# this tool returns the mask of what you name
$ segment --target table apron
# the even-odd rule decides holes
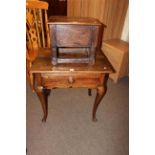
[[[98,73],[96,74],[86,73],[88,74],[81,74],[70,73],[66,74],[41,74],[41,84],[43,87],[48,89],[53,88],[95,88],[99,86],[102,86],[104,81],[105,74]]]

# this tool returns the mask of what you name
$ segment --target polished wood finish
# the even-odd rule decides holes
[[[41,76],[38,74],[35,75],[38,87],[37,85],[36,89],[36,92],[40,100],[41,104],[44,114],[44,116],[42,120],[43,122],[46,121],[47,116],[48,112],[47,103],[47,96],[45,95],[45,91],[47,90],[43,89],[43,88],[41,84],[42,80],[41,82]]]
[[[121,36],[122,31],[124,23],[127,10],[129,1],[127,0],[68,0],[68,8],[67,12],[69,17],[91,17],[99,19],[100,21],[106,25],[107,25],[107,28],[105,29],[103,38],[104,40],[116,38],[120,38]]]
[[[42,1],[32,0],[26,0],[26,8],[37,9],[35,8],[39,9],[43,9],[47,10],[48,8],[48,3]]]
[[[95,63],[95,57],[96,49],[99,48],[100,43],[102,35],[101,37],[100,33],[104,27],[104,25],[96,19],[92,18],[79,18],[61,17],[57,16],[59,17],[51,17],[48,22],[50,30],[51,42],[51,47],[53,51],[52,63],[55,65],[58,63],[88,63],[92,65]],[[65,53],[68,53],[67,50],[68,49],[73,53],[75,52],[73,50],[76,49],[76,53],[81,51],[81,49],[85,52],[85,57],[77,58],[78,57],[72,58],[61,58],[59,54],[61,49],[66,49]]]
[[[94,105],[92,118],[94,122],[95,120],[96,122],[96,114],[97,108],[101,100],[105,93],[106,88],[105,81],[105,76],[110,74],[114,72],[113,68],[105,56],[106,55],[103,55],[101,50],[98,50],[97,52],[95,64],[91,66],[88,64],[62,64],[52,65],[51,62],[51,58],[49,57],[38,57],[34,62],[32,66],[30,71],[33,76],[34,76],[36,85],[35,86],[36,91],[41,103],[44,115],[43,117],[43,121],[46,121],[47,115],[47,95],[45,95],[45,91],[50,89],[57,88],[89,88],[89,95],[91,95],[90,90],[90,89],[94,88],[97,89],[97,94]]]
[[[88,73],[84,75],[79,74],[75,72],[76,73],[63,73],[55,74],[51,76],[50,74],[42,74],[43,81],[43,85],[47,88],[56,88],[54,87],[60,88],[64,87],[66,88],[70,87],[72,88],[76,88],[80,86],[78,85],[82,85],[82,87],[87,88],[88,86],[88,85],[92,87],[96,87],[96,85],[100,85],[100,81],[103,80],[99,78],[100,76],[100,74],[94,74],[90,73],[90,74]]]
[[[94,105],[93,110],[93,115],[92,113],[93,117],[92,117],[94,122],[98,121],[97,120],[96,116],[96,112],[100,102],[105,94],[105,85],[104,87],[102,86],[98,86],[97,89],[97,95],[96,96]]]
[[[116,84],[118,80],[118,79],[125,76],[128,76],[129,70],[129,46],[128,42],[123,41],[119,39],[110,39],[112,40],[107,40],[103,42],[103,50],[105,55],[106,55],[113,66],[115,68],[116,72],[112,74],[110,74],[110,79],[111,77]]]
[[[34,92],[33,83],[33,78],[31,74],[29,72],[30,69],[34,60],[35,60],[37,56],[49,55],[50,49],[49,50],[48,48],[50,47],[50,43],[49,32],[47,22],[48,19],[47,16],[48,3],[41,1],[33,1],[27,0],[26,3],[26,73],[28,81],[33,92]],[[48,53],[47,50],[47,49],[48,49]]]
[[[42,48],[48,47],[48,48],[50,47],[50,43],[49,32],[47,22],[48,18],[47,17],[48,4],[47,2],[39,1],[26,0],[26,25],[27,35],[29,32],[29,38],[27,39],[31,39],[31,43],[35,42],[37,43],[39,48],[44,47]],[[46,33],[46,37],[45,35]]]
[[[87,64],[75,64],[77,63],[71,64],[61,64],[53,65],[52,66],[50,57],[38,57],[35,61],[35,62],[32,66],[30,72],[33,73],[50,73],[48,72],[57,73],[61,73],[62,71],[66,73],[75,72],[81,73],[81,70],[85,72],[83,73],[88,73],[92,71],[93,72],[96,74],[97,73],[107,73],[109,74],[113,72],[112,67],[109,62],[105,55],[102,54],[100,49],[98,49],[96,57],[96,61],[94,65],[91,66]]]
[[[68,17],[58,16],[54,16],[49,18],[49,23],[48,21],[49,25],[52,21],[52,24],[58,25],[62,24],[63,25],[86,25],[86,26],[88,25],[101,26],[102,24],[98,19],[86,17]]]

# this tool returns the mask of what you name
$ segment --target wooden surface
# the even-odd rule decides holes
[[[67,3],[67,16],[69,16],[72,17],[70,16],[75,17],[81,17],[81,0],[68,0]]]
[[[107,0],[105,1],[104,14],[103,19],[100,21],[104,21],[102,22],[107,25],[107,29],[105,31],[104,36],[104,40],[106,40],[116,38],[121,38],[121,36],[123,28],[124,23],[127,10],[129,1],[127,0]]]
[[[50,30],[51,42],[51,47],[53,51],[52,63],[55,65],[55,64],[60,63],[74,63],[87,63],[91,64],[91,65],[95,63],[95,58],[96,48],[99,48],[101,40],[101,34],[103,30],[104,26],[102,23],[97,20],[93,18],[79,18],[73,17],[75,18],[65,17],[61,17],[57,16],[59,17],[51,17],[48,22]],[[80,52],[81,48],[86,48],[85,52],[88,56],[84,58],[82,57],[77,59],[76,57],[71,59],[72,58],[60,58],[59,55],[59,50],[62,48],[74,48],[72,49],[78,48]],[[66,52],[67,54],[67,49]]]
[[[128,75],[129,69],[129,44],[127,42],[117,39],[114,39],[110,40],[104,41],[103,45],[103,49],[104,53],[108,58],[111,63],[114,67],[116,71],[116,73],[110,75],[110,77],[114,80],[115,84],[118,80],[120,78]]]
[[[26,0],[26,7],[29,8],[36,9],[36,8],[40,9],[44,9],[47,10],[48,8],[48,3],[41,1],[40,1]]]
[[[109,74],[114,72],[114,71],[111,65],[107,59],[101,52],[99,49],[96,59],[96,61],[95,65],[91,66],[90,66],[86,64],[59,64],[55,66],[51,64],[51,58],[49,57],[38,57],[34,62],[32,66],[30,71],[33,76],[35,80],[35,89],[41,103],[43,112],[43,116],[42,121],[45,122],[47,118],[48,112],[48,104],[47,102],[49,93],[49,89],[56,88],[87,88],[89,89],[88,94],[91,95],[91,88],[95,88],[97,92],[92,112],[92,119],[93,121],[97,121],[96,116],[96,112],[101,100],[105,94],[107,89],[106,84],[106,78]]]
[[[129,44],[126,42],[122,40],[118,39],[110,39],[112,40],[108,40],[104,41],[104,44],[106,44],[106,46],[113,49],[114,50],[118,50],[126,52],[128,52],[129,48]]]
[[[104,54],[103,55],[101,50],[98,50],[97,52],[96,59],[96,63],[92,66],[91,66],[87,64],[62,64],[52,65],[50,57],[38,57],[34,62],[31,68],[30,72],[33,73],[54,73],[69,72],[79,72],[90,73],[88,72],[100,73],[109,74],[114,72],[114,70],[113,68]]]
[[[102,21],[102,20],[104,13],[105,0],[81,0],[81,16],[84,17],[93,17],[98,19]]]
[[[127,0],[68,0],[68,16],[75,17],[75,16],[82,17],[91,17],[99,19],[102,23],[104,23],[107,27],[104,32],[104,36],[103,39],[105,40],[115,38],[120,38],[121,36],[122,31],[126,14],[128,6],[129,1]]]
[[[27,0],[26,3],[26,25],[27,35],[27,39],[30,39],[29,43],[32,43],[32,47],[31,48],[35,46],[38,48],[44,47],[50,47],[50,43],[49,32],[47,24],[48,19],[47,16],[48,3],[46,2],[41,1],[37,1]],[[29,33],[29,38],[28,36]]]
[[[57,24],[61,25],[59,24],[68,25],[95,25],[99,26],[103,25],[98,19],[87,17],[73,17],[57,16],[51,16],[49,19],[48,24],[52,24],[50,23],[54,24],[59,25]]]
[[[33,62],[37,56],[42,52],[39,51],[44,51],[39,49],[42,48],[48,48],[50,47],[50,43],[49,32],[47,22],[47,15],[48,3],[41,1],[33,1],[27,0],[26,3],[26,72],[27,78],[31,87],[32,91],[34,91],[33,86],[33,80],[32,76],[29,72]],[[42,54],[44,54],[43,52]]]

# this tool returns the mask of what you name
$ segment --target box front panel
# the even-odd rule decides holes
[[[91,41],[92,35],[91,26],[87,26],[71,25],[57,25],[56,28],[56,38],[57,46],[60,47],[90,47],[91,45]]]

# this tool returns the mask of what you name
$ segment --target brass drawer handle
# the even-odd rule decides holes
[[[74,78],[70,76],[68,79],[68,81],[71,85],[72,84],[76,81],[73,79]]]

